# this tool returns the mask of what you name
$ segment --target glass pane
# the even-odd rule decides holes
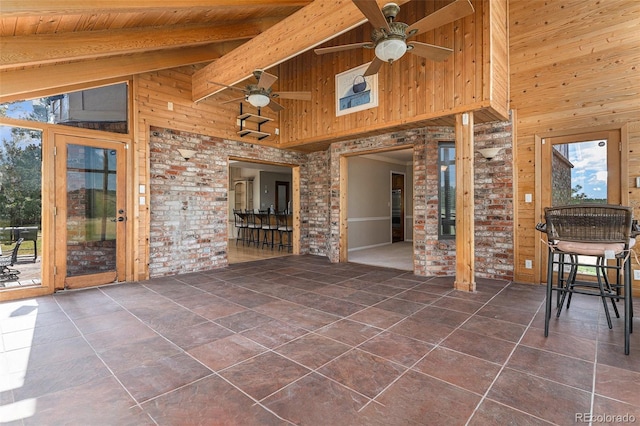
[[[40,131],[6,126],[0,126],[2,145],[0,152],[0,288],[41,284],[41,265],[40,258],[42,245],[41,228],[42,206],[42,135]]]
[[[554,145],[552,164],[552,202],[553,206],[583,203],[607,203],[607,140],[593,140],[587,141]],[[596,263],[596,257],[579,256],[578,274],[596,276],[596,270],[594,266],[587,266]]]
[[[455,183],[456,170],[455,163],[455,149],[453,144],[444,143],[439,145],[439,156],[438,163],[440,172],[439,177],[439,205],[440,215],[439,220],[440,224],[439,235],[442,238],[451,238],[455,237],[456,200]]]
[[[112,271],[116,269],[116,166],[117,156],[115,150],[69,144],[68,148],[67,165],[67,276],[73,276]]]
[[[552,164],[552,202],[554,206],[587,202],[592,203],[607,203],[607,141],[601,140],[580,142],[554,145]]]
[[[81,128],[124,134],[128,133],[128,116],[127,112],[128,86],[125,82],[113,85],[30,100],[26,100],[0,104],[0,115],[12,118],[51,123]]]

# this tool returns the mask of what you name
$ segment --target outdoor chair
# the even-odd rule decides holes
[[[552,294],[556,291],[556,318],[559,317],[565,304],[568,310],[573,293],[597,296],[601,298],[609,329],[612,325],[608,304],[610,301],[617,317],[620,316],[616,302],[623,300],[624,310],[625,354],[629,355],[629,345],[633,313],[631,279],[631,265],[630,254],[635,242],[632,231],[633,217],[631,208],[617,205],[599,204],[579,204],[545,208],[545,223],[535,227],[540,231],[546,233],[548,250],[546,302],[544,336],[548,336],[552,307]],[[595,270],[595,281],[583,280],[579,268],[589,267]],[[584,260],[590,258],[596,262],[585,263]]]
[[[18,276],[21,273],[18,270],[11,268],[17,261],[18,251],[24,239],[20,237],[16,242],[10,253],[6,254],[0,254],[0,281],[6,281],[17,280]]]

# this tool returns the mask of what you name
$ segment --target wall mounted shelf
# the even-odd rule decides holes
[[[258,114],[248,113],[244,113],[242,103],[240,103],[240,113],[237,117],[239,123],[240,129],[237,133],[241,138],[246,136],[253,137],[259,140],[264,139],[272,134],[261,130],[261,125],[274,120],[272,118],[266,117],[260,115],[260,111],[258,109]],[[257,129],[250,129],[245,127],[247,123],[252,123],[257,125]]]

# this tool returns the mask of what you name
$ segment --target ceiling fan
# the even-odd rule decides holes
[[[392,63],[400,58],[408,51],[422,57],[439,61],[444,60],[453,50],[416,41],[405,41],[409,38],[449,23],[473,13],[474,9],[469,0],[456,0],[416,22],[411,25],[395,21],[400,8],[396,3],[388,3],[380,10],[375,1],[367,0],[352,0],[374,28],[371,37],[371,42],[365,42],[314,49],[315,54],[323,54],[359,48],[375,49],[375,57],[365,72],[364,76],[376,74],[384,62]]]
[[[311,92],[280,92],[276,93],[272,91],[271,87],[278,77],[261,70],[255,70],[253,74],[258,83],[247,85],[245,89],[211,81],[210,83],[222,86],[231,89],[243,92],[245,96],[226,101],[221,103],[227,103],[245,100],[255,107],[260,108],[267,106],[275,112],[281,111],[285,108],[272,99],[277,98],[299,100],[311,100]]]

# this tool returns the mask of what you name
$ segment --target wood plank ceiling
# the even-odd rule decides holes
[[[192,64],[212,62],[256,36],[261,34],[312,2],[311,0],[123,0],[59,0],[55,2],[48,0],[2,0],[0,7],[0,102],[40,96],[94,81],[102,81],[155,70]]]

